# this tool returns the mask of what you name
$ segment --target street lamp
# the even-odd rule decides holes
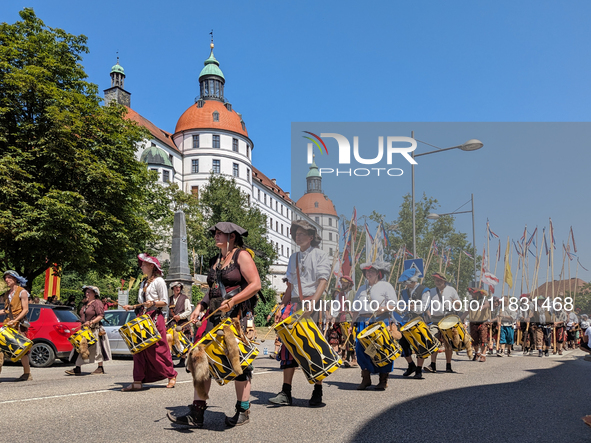
[[[476,256],[475,231],[474,203],[473,194],[471,194],[471,201],[472,209],[469,211],[456,211],[456,212],[440,214],[432,213],[427,216],[428,219],[433,220],[437,220],[440,216],[447,215],[453,215],[467,213],[472,213],[472,219],[473,241],[473,255],[474,271],[473,269],[474,275],[474,284],[476,284],[476,274],[477,270],[476,263]]]
[[[415,158],[421,156],[447,151],[455,149],[460,149],[464,151],[472,151],[477,150],[483,147],[483,143],[479,140],[475,139],[471,139],[464,143],[464,144],[443,149],[419,140],[415,140],[417,141],[437,148],[438,150],[418,154],[412,153],[412,157]],[[411,165],[412,197],[412,220],[413,242],[413,254],[416,258],[416,219],[415,196],[414,164]],[[411,131],[411,136],[414,140],[414,131]]]

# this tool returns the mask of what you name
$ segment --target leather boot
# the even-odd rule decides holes
[[[383,391],[387,388],[387,384],[389,373],[379,373],[379,383],[374,390]]]
[[[362,370],[362,380],[361,384],[357,387],[357,390],[364,390],[368,387],[371,386],[371,374],[369,370]]]

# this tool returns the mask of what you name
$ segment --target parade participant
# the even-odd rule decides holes
[[[552,327],[553,319],[551,312],[542,305],[544,305],[545,297],[540,295],[537,300],[537,306],[532,303],[530,313],[530,322],[534,325],[535,333],[536,347],[538,351],[538,357],[549,356],[549,348],[551,344]]]
[[[261,289],[260,277],[252,256],[244,247],[243,238],[248,236],[248,231],[232,222],[220,222],[208,229],[214,238],[216,247],[220,250],[217,256],[211,259],[207,279],[210,290],[197,306],[191,315],[191,321],[197,323],[201,313],[209,309],[212,314],[207,323],[206,332],[209,332],[229,317],[239,322],[243,332],[246,331],[247,320],[253,318],[256,295]],[[207,368],[207,358],[203,360],[204,368],[191,367],[195,386],[194,400],[187,415],[178,416],[168,413],[168,417],[172,422],[199,428],[204,426],[204,413],[207,408],[211,381]],[[234,379],[237,400],[233,417],[226,416],[225,424],[230,427],[246,424],[249,420],[252,366]],[[207,374],[204,380],[199,380],[196,373],[202,369]],[[199,351],[196,347],[192,354]],[[194,357],[189,355],[189,360]],[[214,312],[219,308],[218,313]]]
[[[518,312],[510,307],[509,296],[505,296],[497,317],[497,321],[500,326],[500,348],[497,352],[497,357],[503,357],[503,355],[510,356],[511,354],[511,348],[514,343],[514,324],[516,320]]]
[[[497,340],[498,342],[500,339],[500,332],[498,326],[498,322],[494,321],[498,316],[501,306],[500,300],[496,295],[493,299],[493,304],[491,308],[489,322],[488,320],[489,328],[489,348],[488,355],[494,355],[495,348],[498,354]]]
[[[582,314],[581,316],[581,320],[580,327],[582,334],[585,334],[586,330],[591,326],[591,322],[589,320],[589,316],[586,314]]]
[[[580,350],[585,351],[583,352],[591,353],[591,327],[587,327],[584,332],[581,343],[580,344]]]
[[[390,264],[382,261],[361,264],[361,269],[366,279],[366,283],[359,288],[355,297],[354,304],[360,306],[360,310],[355,310],[353,314],[357,335],[372,323],[383,322],[388,326],[390,322],[390,312],[388,308],[392,309],[397,304],[397,296],[394,287],[388,282],[382,279],[389,275]],[[356,390],[364,390],[371,385],[371,374],[379,374],[379,383],[374,390],[386,390],[388,377],[393,368],[393,361],[381,367],[376,366],[367,354],[361,342],[357,339],[355,349],[359,366],[361,370],[362,381]]]
[[[438,330],[437,323],[446,316],[451,314],[458,313],[453,307],[453,303],[457,301],[461,302],[457,291],[448,282],[446,277],[443,273],[437,272],[432,275],[434,279],[435,287],[430,290],[431,301],[430,310],[432,326]],[[445,345],[446,365],[446,372],[453,373],[451,362],[453,354],[453,349],[450,343],[447,343],[444,335],[438,332],[436,337]],[[437,351],[431,355],[431,364],[425,370],[433,373],[437,372],[436,365]],[[439,302],[439,306],[433,304],[434,301]],[[465,313],[461,318],[462,322],[466,315]]]
[[[333,296],[333,300],[338,302],[339,310],[335,310],[332,314],[334,321],[332,335],[340,335],[340,342],[337,347],[332,346],[336,353],[341,355],[343,362],[343,366],[347,368],[352,366],[351,362],[355,359],[354,354],[354,348],[344,342],[352,342],[351,332],[347,331],[343,333],[341,323],[351,321],[352,317],[349,304],[353,302],[356,293],[353,289],[354,283],[352,278],[347,275],[343,275],[340,279],[341,288],[335,290]],[[349,346],[353,349],[350,351],[346,350]],[[333,336],[333,341],[335,340]]]
[[[566,329],[568,345],[568,349],[576,349],[576,342],[578,334],[579,326],[579,320],[577,316],[574,311],[570,311],[566,313],[568,314],[567,319]]]
[[[473,340],[474,356],[473,361],[485,362],[488,345],[489,335],[489,325],[488,321],[491,316],[490,302],[488,300],[488,292],[483,289],[475,288],[468,288],[468,292],[472,295],[472,300],[478,301],[478,307],[474,306],[470,302],[469,319],[469,327],[470,335]]]
[[[173,367],[172,357],[166,339],[166,332],[164,314],[168,304],[168,293],[165,281],[161,276],[162,272],[159,260],[144,253],[138,255],[139,265],[146,278],[141,282],[138,295],[138,301],[142,306],[136,308],[136,316],[146,313],[152,318],[161,337],[157,343],[133,355],[133,383],[121,390],[125,392],[142,390],[142,384],[155,382],[164,379],[168,379],[167,388],[175,388],[177,373]],[[123,309],[134,310],[133,306],[126,305]]]
[[[530,323],[529,312],[531,308],[531,305],[529,301],[530,294],[521,294],[520,299],[517,319],[516,324],[517,331],[521,333],[521,343],[516,343],[522,346],[523,355],[532,355],[535,345],[535,337],[534,331]],[[523,298],[527,304],[523,306]],[[528,309],[522,309],[524,306]]]
[[[292,222],[290,233],[300,251],[292,254],[289,260],[286,275],[288,280],[287,289],[281,302],[280,307],[275,315],[275,322],[278,323],[291,315],[303,306],[303,301],[309,301],[311,306],[318,302],[326,288],[327,282],[331,270],[331,266],[327,253],[318,248],[321,242],[321,238],[313,225],[304,220],[297,220]],[[268,400],[271,404],[280,406],[292,404],[292,380],[298,364],[283,343],[280,352],[280,367],[283,371],[283,383],[281,391],[278,395]],[[309,407],[318,407],[323,405],[322,398],[322,382],[315,382],[313,392],[309,403]],[[282,312],[283,308],[291,304],[291,308]]]
[[[428,316],[427,310],[429,306],[430,298],[430,291],[428,287],[418,283],[419,275],[415,268],[410,268],[402,273],[398,281],[406,288],[401,291],[401,296],[405,303],[405,308],[403,312],[394,311],[393,315],[399,326],[403,326],[417,316],[422,317],[426,324],[429,321],[424,318]],[[407,378],[414,373],[414,379],[423,379],[422,372],[424,359],[417,356],[417,363],[415,364],[412,358],[412,349],[410,344],[403,335],[398,341],[403,350],[402,355],[408,363],[408,368],[402,375]]]
[[[181,292],[185,286],[180,282],[172,282],[169,286],[172,290],[173,294],[170,300],[169,307],[171,311],[169,323],[175,326],[183,326],[187,323],[192,312],[191,299]],[[185,367],[185,360],[186,356],[182,356],[179,361],[174,367]]]
[[[555,320],[553,325],[552,332],[551,345],[556,342],[556,349],[552,350],[554,355],[558,353],[559,355],[563,355],[563,349],[567,337],[566,328],[566,324],[568,319],[568,315],[566,311],[562,309],[551,309]]]
[[[269,358],[276,361],[279,354],[281,346],[281,343],[279,339],[277,334],[275,334],[274,345],[274,352],[269,353]],[[267,323],[271,322],[271,318],[275,319],[275,314],[276,312],[279,308],[279,303],[277,303],[272,309],[266,319]],[[288,280],[284,278],[284,283]],[[280,294],[281,298],[282,298],[284,294]],[[269,329],[273,328],[269,325]]]
[[[8,270],[3,275],[4,281],[9,286],[9,292],[4,294],[4,309],[0,311],[0,315],[6,316],[9,320],[5,321],[4,325],[9,326],[15,329],[22,335],[26,337],[28,332],[29,324],[26,318],[28,311],[28,304],[29,294],[24,288],[27,282],[27,278],[21,277],[16,271]],[[31,372],[28,353],[20,359],[24,373],[15,381],[33,381]]]
[[[109,341],[106,333],[101,334],[101,322],[104,316],[104,306],[100,299],[100,292],[98,287],[92,286],[83,286],[82,290],[84,294],[82,301],[83,305],[80,310],[80,317],[82,326],[90,328],[97,342],[88,347],[88,358],[84,359],[79,353],[74,368],[64,372],[69,375],[81,375],[81,365],[95,362],[99,365],[92,375],[105,374],[103,362],[111,360],[111,351]],[[70,358],[72,358],[75,350],[72,350],[72,354]]]

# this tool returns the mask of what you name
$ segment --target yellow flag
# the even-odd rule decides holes
[[[136,280],[136,278],[132,277],[131,278],[129,282],[128,289],[128,291],[130,291],[133,285]]]
[[[504,282],[508,284],[509,288],[512,288],[513,284],[513,281],[511,269],[509,261],[510,243],[510,241],[508,237],[506,252],[505,255],[505,270],[504,274],[505,274]]]

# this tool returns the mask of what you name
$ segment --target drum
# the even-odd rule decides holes
[[[87,327],[83,327],[78,331],[72,334],[67,340],[75,347],[76,351],[80,353],[80,344],[84,337],[87,341],[89,347],[97,343],[97,341],[94,335],[91,330]]]
[[[467,333],[463,323],[457,315],[450,315],[443,318],[438,324],[439,329],[442,335],[450,345],[454,351],[460,351],[466,349],[466,343]],[[454,341],[454,336],[456,337]]]
[[[157,343],[161,338],[160,334],[153,320],[149,315],[145,314],[146,315],[139,316],[123,325],[118,331],[126,343],[131,353],[136,354]]]
[[[337,369],[343,364],[339,356],[335,353],[318,328],[315,322],[310,318],[302,318],[304,310],[300,310],[276,325],[275,329],[284,346],[286,347],[302,369],[310,384],[312,384],[317,381],[321,381]]]
[[[33,345],[33,342],[22,335],[14,328],[7,326],[3,326],[0,330],[0,351],[5,353],[9,357],[12,362],[18,362],[30,349]]]
[[[245,341],[240,340],[238,332],[233,324],[231,319],[227,318],[208,333],[203,336],[193,347],[200,344],[204,346],[208,358],[210,374],[221,387],[234,379],[238,376],[234,370],[227,355],[225,339],[223,331],[223,326],[230,326],[238,342],[238,348],[240,356],[240,365],[243,370],[247,369],[258,355],[259,351],[255,345],[245,338]]]
[[[177,331],[179,344],[174,344],[171,349],[172,356],[176,358],[180,358],[184,356],[190,349],[192,345],[188,339],[182,331]],[[167,334],[174,335],[175,327],[168,329]]]
[[[385,366],[400,356],[402,351],[400,346],[391,336],[384,322],[379,322],[371,324],[360,332],[357,337],[364,349],[366,354],[370,357],[375,365],[381,367]]]
[[[408,341],[416,355],[421,358],[426,358],[433,353],[437,351],[440,345],[439,341],[432,333],[421,317],[417,317],[404,325],[400,330],[406,340]]]

